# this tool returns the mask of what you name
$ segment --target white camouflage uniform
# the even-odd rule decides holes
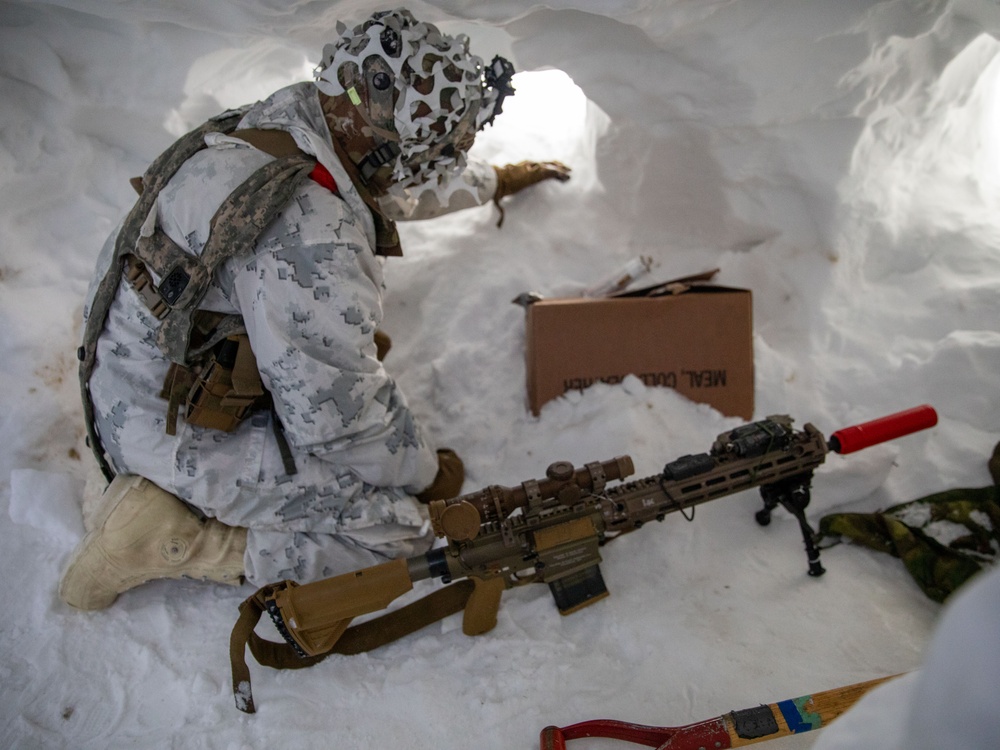
[[[170,364],[155,344],[156,320],[129,285],[122,281],[97,348],[97,363],[89,383],[99,435],[116,472],[139,474],[225,524],[247,528],[246,575],[256,585],[287,578],[307,582],[395,557],[423,552],[430,544],[422,508],[412,496],[432,483],[437,469],[436,451],[415,421],[401,392],[377,359],[373,335],[381,322],[383,282],[372,217],[335,155],[314,84],[302,82],[279,91],[248,109],[239,127],[288,130],[301,150],[316,156],[338,183],[339,196],[307,179],[262,236],[253,253],[232,258],[221,266],[200,308],[242,315],[265,387],[271,393],[297,468],[295,475],[286,475],[268,411],[258,412],[229,433],[178,422],[176,437],[165,433],[167,402],[159,396]],[[232,137],[214,133],[205,139],[209,145],[186,162],[159,195],[154,213],[160,226],[183,250],[201,254],[214,212],[236,187],[272,157]],[[399,196],[392,211],[398,218],[416,218],[490,200],[496,187],[495,175],[489,165],[471,164],[459,178],[469,187],[443,208],[437,200]],[[102,250],[95,279],[101,279],[112,257],[117,229]],[[89,313],[97,281],[88,296]]]

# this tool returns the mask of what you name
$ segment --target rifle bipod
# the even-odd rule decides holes
[[[821,576],[826,572],[820,561],[820,551],[816,543],[815,533],[805,517],[805,510],[811,499],[810,491],[812,476],[812,471],[760,486],[760,493],[765,506],[755,514],[756,521],[762,526],[767,526],[771,520],[771,513],[779,504],[795,517],[799,524],[803,537],[809,565],[808,575],[815,577]]]

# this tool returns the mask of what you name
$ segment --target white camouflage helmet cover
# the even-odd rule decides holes
[[[376,13],[350,31],[338,22],[339,40],[324,47],[322,60],[315,70],[316,86],[329,97],[347,94],[373,128],[378,142],[393,141],[399,148],[393,171],[393,182],[403,187],[444,182],[465,164],[465,153],[472,142],[475,132],[491,122],[497,108],[498,90],[485,84],[483,60],[469,52],[467,35],[444,35],[434,24],[419,22],[405,8]],[[384,60],[391,72],[395,98],[392,127],[381,128],[370,120],[354,87],[373,57]]]

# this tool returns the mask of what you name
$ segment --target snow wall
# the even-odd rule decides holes
[[[480,2],[409,3],[415,14],[472,36],[474,52],[507,54],[521,71],[564,71],[578,87],[550,95],[532,82],[475,145],[489,159],[560,158],[573,166],[574,178],[510,200],[502,232],[491,207],[403,229],[408,257],[387,267],[386,326],[397,344],[387,362],[432,432],[466,457],[469,489],[538,476],[551,459],[584,462],[630,452],[641,476],[682,454],[706,450],[717,433],[739,422],[638,382],[596,387],[551,404],[535,419],[524,410],[523,312],[509,301],[520,292],[566,293],[586,286],[640,253],[654,257],[658,279],[721,267],[719,282],[754,290],[757,414],[788,413],[825,431],[929,401],[942,416],[935,430],[850,457],[833,457],[817,476],[811,515],[837,509],[873,509],[949,487],[989,483],[984,461],[1000,436],[1000,332],[996,317],[1000,272],[996,203],[1000,176],[1000,8],[987,0],[851,2]],[[128,181],[177,135],[224,107],[251,101],[307,75],[338,19],[354,22],[370,12],[370,2],[68,1],[0,4],[0,393],[0,476],[5,600],[20,602],[19,618],[4,618],[2,690],[7,740],[48,746],[103,747],[126,744],[226,748],[281,744],[289,732],[320,747],[333,731],[343,747],[411,743],[452,746],[459,735],[486,747],[531,746],[540,727],[604,714],[653,724],[699,720],[730,709],[915,667],[937,613],[892,561],[840,548],[827,553],[838,572],[818,586],[806,578],[794,522],[776,519],[768,543],[746,523],[754,497],[738,507],[700,509],[697,520],[608,549],[606,574],[618,604],[594,617],[556,618],[542,586],[510,593],[497,632],[470,644],[449,626],[372,657],[284,676],[254,671],[265,724],[231,716],[224,662],[226,631],[241,593],[181,584],[152,584],[97,618],[70,613],[54,596],[55,581],[81,530],[77,506],[85,456],[74,360],[82,302],[100,243],[133,200]],[[438,689],[415,694],[408,686],[430,675]]]

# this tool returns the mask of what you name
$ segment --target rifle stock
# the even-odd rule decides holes
[[[472,636],[493,629],[504,589],[531,583],[548,583],[560,613],[569,614],[609,595],[600,571],[600,546],[678,510],[691,521],[695,506],[758,486],[765,506],[754,516],[760,525],[769,523],[772,510],[780,504],[796,517],[802,532],[812,577],[824,574],[813,532],[805,517],[813,471],[824,462],[827,452],[849,452],[935,425],[938,415],[927,405],[835,432],[829,443],[811,423],[796,432],[789,417],[779,414],[719,435],[709,453],[684,456],[667,464],[662,473],[609,487],[608,481],[623,480],[635,470],[627,455],[577,469],[567,462],[550,464],[545,480],[529,480],[514,488],[495,486],[446,501],[433,501],[429,508],[433,529],[448,543],[425,554],[302,585],[287,581],[263,588],[245,602],[260,601],[285,639],[300,657],[315,657],[330,652],[355,617],[383,609],[422,579],[439,578],[445,583],[465,579],[472,582],[471,593],[452,596],[447,607],[421,607],[421,599],[395,615],[422,626],[464,606],[463,632]],[[400,627],[397,633],[413,632],[411,628]]]
[[[413,588],[405,559],[397,559],[378,565],[304,585],[288,581],[286,586],[275,591],[269,611],[276,609],[281,615],[274,623],[286,638],[290,637],[305,655],[313,656],[329,651],[342,635],[355,617],[384,609],[393,601]]]

